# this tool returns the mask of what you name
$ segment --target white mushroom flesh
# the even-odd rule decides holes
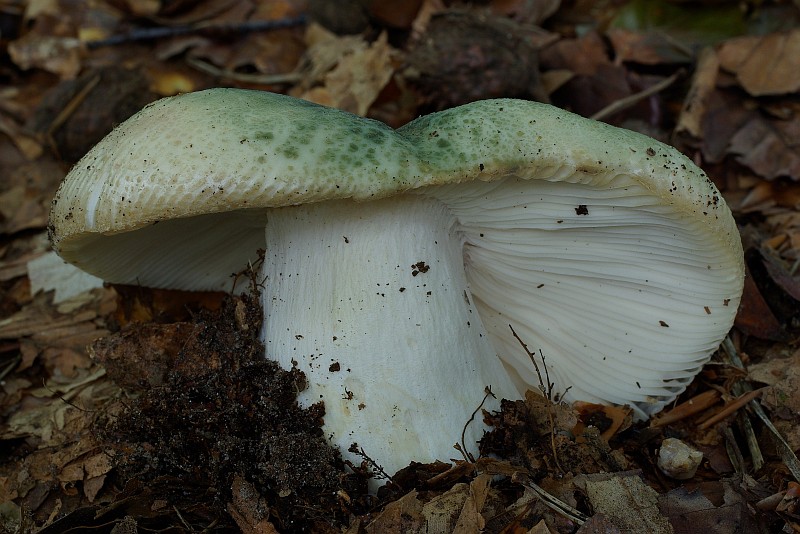
[[[458,442],[473,454],[485,428],[479,408],[497,410],[499,398],[515,398],[519,394],[497,358],[469,294],[457,221],[442,202],[411,195],[365,203],[336,201],[271,210],[267,215],[263,302],[265,317],[263,336],[268,356],[288,368],[294,364],[307,375],[308,389],[299,394],[304,405],[325,401],[325,432],[356,465],[364,459],[347,451],[354,442],[391,475],[412,460],[424,462],[463,457],[452,447]],[[487,386],[498,396],[483,403]]]

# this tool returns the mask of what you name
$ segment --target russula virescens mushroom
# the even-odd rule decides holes
[[[64,259],[110,282],[192,290],[231,289],[232,276],[266,249],[263,266],[266,354],[287,366],[294,363],[308,375],[309,388],[300,395],[303,403],[326,402],[325,430],[344,451],[355,441],[390,473],[408,463],[459,456],[452,449],[489,386],[497,397],[518,397],[538,384],[537,372],[509,326],[538,354],[544,354],[556,392],[569,388],[566,398],[631,405],[641,418],[658,411],[682,392],[731,327],[743,287],[743,253],[733,216],[711,181],[679,151],[641,135],[582,118],[548,105],[516,100],[484,100],[420,118],[395,131],[380,123],[285,96],[253,91],[217,89],[158,100],[118,127],[76,164],[53,201],[50,230],[53,246]],[[463,438],[471,450],[484,427],[474,420]]]

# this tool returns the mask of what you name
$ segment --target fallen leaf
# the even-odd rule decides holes
[[[33,31],[13,42],[8,45],[8,51],[12,60],[20,69],[25,70],[40,68],[58,75],[63,79],[74,79],[80,71],[80,56],[82,45],[79,39],[72,37],[61,37],[46,35],[39,35]]]
[[[417,491],[413,490],[400,498],[387,505],[381,513],[370,523],[364,529],[367,534],[376,534],[392,532],[421,532],[425,524],[425,516],[422,514],[423,504],[420,502]]]
[[[639,473],[633,472],[622,472],[621,473],[578,475],[574,480],[576,486],[584,490],[595,511],[602,513],[622,531],[637,532],[647,532],[653,534],[672,534],[672,528],[669,522],[660,512],[658,506],[658,494],[655,490],[643,483]]]
[[[612,103],[632,94],[632,89],[624,66],[613,64],[606,52],[606,46],[601,36],[593,31],[577,39],[562,39],[543,49],[540,54],[541,70],[569,70],[575,74],[572,78],[562,85],[552,97],[557,104],[565,105],[571,110],[584,116],[591,116]]]
[[[469,492],[454,529],[455,532],[480,532],[484,530],[486,521],[481,514],[490,488],[491,476],[484,473],[471,481],[469,487]]]
[[[239,475],[236,475],[232,484],[232,501],[228,503],[227,509],[241,530],[243,534],[277,534],[277,530],[269,520],[269,505],[259,493],[254,486]]]
[[[107,475],[102,475],[85,479],[83,483],[83,492],[89,502],[94,502],[98,494],[103,487],[104,486]]]
[[[621,534],[622,532],[617,526],[610,521],[601,513],[596,513],[579,528],[575,534]]]
[[[728,152],[735,155],[737,161],[751,169],[758,174],[770,180],[783,177],[789,177],[796,180],[800,178],[800,121],[795,119],[789,120],[770,119],[760,115],[754,115],[731,137]]]
[[[499,15],[510,17],[527,24],[539,26],[546,20],[557,12],[561,4],[561,0],[540,0],[533,2],[526,0],[494,0],[489,4],[492,12]]]
[[[684,487],[676,488],[658,498],[658,506],[662,513],[668,518],[674,529],[675,534],[692,534],[700,532],[707,534],[727,534],[735,532],[757,532],[761,530],[754,519],[748,511],[749,505],[734,489],[734,484],[724,480],[720,482],[711,482],[721,494],[723,502],[715,503],[718,497],[714,496],[709,497],[704,491],[711,487],[707,484],[702,486],[702,490],[691,491]]]
[[[712,47],[706,47],[699,53],[689,92],[685,98],[675,131],[680,134],[684,133],[696,139],[703,137],[702,122],[715,89],[719,67],[719,61],[716,53]]]
[[[364,116],[394,73],[394,66],[392,62],[392,50],[388,43],[387,33],[383,32],[368,48],[342,58],[334,69],[325,76],[325,87],[330,94],[335,107],[360,115]]]
[[[789,94],[800,90],[800,30],[796,29],[785,33],[774,33],[763,36],[747,36],[729,40],[721,45],[719,51],[720,64],[724,69],[735,74],[740,84],[750,95],[757,96]]]
[[[450,489],[440,495],[434,497],[423,506],[421,513],[425,519],[427,532],[434,533],[451,533],[470,493],[470,488],[468,484],[462,483],[458,483],[453,485]]]
[[[635,31],[618,28],[612,28],[605,34],[610,40],[614,49],[616,62],[630,62],[645,65],[663,65],[686,64],[693,60],[690,50],[677,45],[675,41],[667,37],[663,32],[655,31]]]
[[[744,289],[738,312],[735,319],[735,326],[744,332],[762,339],[783,339],[785,334],[778,320],[775,316],[755,283],[747,265],[745,265],[745,272]]]

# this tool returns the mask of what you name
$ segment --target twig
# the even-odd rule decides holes
[[[56,156],[60,157],[57,145],[53,136],[74,113],[100,81],[100,76],[95,76],[78,91],[58,114],[49,126],[45,134],[46,140],[52,151]]]
[[[665,89],[671,85],[683,75],[683,71],[679,70],[667,78],[639,92],[620,99],[613,102],[591,116],[590,118],[596,120],[602,120],[616,113],[633,106],[639,102]]]
[[[538,377],[539,382],[539,386],[543,394],[545,394],[547,399],[552,401],[552,389],[554,384],[549,381],[549,376],[543,355],[540,351],[540,355],[544,367],[546,382],[543,378],[533,353],[529,349],[516,332],[510,323],[509,327],[513,335],[523,348],[530,359],[534,367]]]
[[[703,411],[717,403],[720,397],[720,393],[713,389],[709,389],[682,403],[657,418],[651,420],[650,426],[655,428],[676,422]]]
[[[773,424],[759,403],[755,399],[750,403],[750,407],[762,421],[771,433],[776,444],[780,452],[782,460],[796,481],[800,481],[800,462],[789,444],[785,440],[778,430]]]
[[[359,456],[367,462],[377,474],[376,479],[385,479],[387,480],[398,489],[402,490],[402,487],[394,481],[392,477],[388,475],[381,465],[374,460],[356,443],[352,443],[348,450],[350,452]]]
[[[466,422],[462,430],[461,436],[460,449],[456,443],[455,448],[461,452],[467,462],[474,462],[475,460],[471,453],[468,452],[465,443],[465,435],[468,427],[472,422],[477,414],[481,409],[486,401],[489,397],[496,398],[496,397],[491,390],[491,386],[487,386],[485,389],[485,394],[481,402],[478,406],[472,413],[470,417]]]
[[[758,398],[766,388],[762,388],[757,390],[753,390],[743,394],[725,405],[721,411],[701,424],[697,427],[702,430],[706,429],[733,414],[746,405],[752,400]]]
[[[741,421],[742,422],[741,429],[745,437],[753,462],[753,469],[757,471],[764,465],[764,461],[757,438],[754,430],[748,416],[744,416]],[[745,377],[747,373],[744,365],[739,357],[735,347],[729,336],[722,342],[723,353],[727,358],[727,362],[742,372]],[[743,380],[738,380],[730,387],[734,394],[739,395],[753,390],[752,386],[747,382]],[[757,401],[753,400],[750,405],[756,404],[760,407]]]
[[[57,396],[61,401],[70,406],[83,412],[91,413],[97,410],[90,410],[80,407],[73,403],[62,395],[49,387],[46,383],[44,378],[42,378],[42,386],[51,393]],[[81,390],[83,388],[79,388],[76,392]]]
[[[307,23],[307,16],[301,15],[296,17],[273,20],[248,21],[239,23],[203,23],[199,24],[169,27],[137,28],[125,34],[114,35],[104,39],[89,41],[85,45],[90,49],[94,49],[134,42],[149,41],[193,34],[239,34],[272,30],[303,25]]]
[[[544,378],[547,382],[546,388],[544,383],[543,378],[534,355],[529,349],[516,332],[511,324],[509,327],[513,335],[523,348],[532,362],[538,376],[540,389],[550,403],[548,407],[548,417],[551,427],[550,438],[550,442],[554,460],[559,471],[564,472],[560,464],[555,439],[555,424],[554,417],[552,412],[553,408],[552,403],[553,403],[552,390],[554,385],[550,380],[544,354],[540,351],[540,356],[545,373]],[[561,398],[565,396],[569,388],[568,386]]]
[[[726,426],[722,432],[725,439],[725,444],[726,450],[736,473],[740,475],[745,474],[745,465],[744,458],[741,451],[730,427]]]
[[[518,483],[535,492],[546,506],[559,513],[578,524],[582,525],[587,522],[590,518],[581,512],[547,492],[529,479],[527,474],[520,472],[515,472],[511,478],[512,482]]]
[[[754,399],[750,401],[749,406],[771,433],[781,456],[782,460],[796,481],[800,481],[800,462],[791,447],[773,424],[764,410],[758,401]],[[729,337],[726,337],[722,344],[724,351],[733,364],[741,369],[744,369],[744,365],[739,357],[735,347]],[[753,389],[749,385],[749,384],[743,383],[742,387]],[[763,465],[763,457],[761,461]]]
[[[188,65],[200,71],[215,77],[251,83],[255,83],[264,85],[283,84],[290,84],[301,80],[303,76],[300,72],[294,72],[275,74],[260,74],[242,73],[227,69],[222,69],[196,58],[188,57],[186,61]]]
[[[0,373],[0,382],[19,364],[21,360],[21,356],[17,354],[17,356],[13,358],[10,362]]]

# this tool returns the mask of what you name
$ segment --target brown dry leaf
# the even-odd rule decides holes
[[[686,133],[696,139],[702,138],[702,120],[707,111],[709,101],[715,90],[719,67],[719,61],[716,53],[713,48],[703,48],[698,57],[689,92],[685,98],[675,131],[679,133]]]
[[[491,476],[487,474],[481,474],[470,482],[469,489],[469,493],[465,501],[460,515],[456,524],[454,532],[480,532],[484,529],[486,522],[484,518],[481,514],[485,505],[488,493],[490,488]]]
[[[733,483],[712,481],[705,484],[695,491],[690,491],[683,487],[676,488],[663,495],[659,496],[658,505],[663,514],[668,517],[674,529],[675,534],[694,534],[700,532],[707,534],[726,534],[734,532],[762,532],[748,512],[748,505],[734,489]],[[718,502],[719,496],[713,493],[721,493],[722,502]]]
[[[394,67],[392,60],[393,51],[389,45],[386,32],[382,32],[378,39],[362,52],[342,58],[336,68],[325,77],[325,85],[332,97],[336,107],[364,116],[393,75]]]
[[[795,180],[800,180],[800,122],[794,117],[800,112],[800,108],[794,111],[790,120],[771,119],[760,115],[753,115],[733,136],[730,140],[729,153],[734,154],[737,161],[751,169],[758,174],[768,179],[774,179],[782,177],[790,177]]]
[[[544,519],[542,519],[535,525],[527,531],[527,534],[552,534],[552,532],[547,525]]]
[[[34,138],[22,132],[20,127],[13,121],[4,115],[0,115],[0,132],[8,136],[26,159],[33,160],[42,155],[43,151],[42,145]]]
[[[0,229],[3,233],[10,234],[23,230],[46,227],[48,212],[42,205],[41,199],[36,191],[21,185],[17,185],[0,194],[0,218],[1,224]]]
[[[643,32],[617,28],[612,28],[605,34],[610,40],[615,52],[615,63],[630,62],[647,65],[684,64],[693,60],[691,51],[678,46],[662,32],[652,31]]]
[[[81,63],[82,44],[79,39],[72,37],[61,37],[46,35],[39,35],[31,32],[8,45],[8,51],[11,58],[17,66],[23,70],[28,70],[34,68],[39,68],[58,75],[63,79],[74,79],[80,71]]]
[[[304,69],[305,75],[298,85],[298,89],[306,90],[317,84],[322,82],[326,74],[336,67],[342,57],[362,52],[368,47],[362,36],[338,36],[318,24],[312,22],[306,29],[305,40],[307,47],[304,59]]]
[[[719,57],[722,68],[736,75],[736,79],[747,92],[754,96],[777,95],[794,93],[800,90],[800,28],[784,33],[775,33],[762,36],[748,36],[730,40],[720,46]]]
[[[243,534],[277,534],[277,530],[269,520],[269,505],[252,484],[248,482],[237,474],[232,484],[232,502],[228,503],[227,510],[241,530]]]
[[[575,534],[621,534],[622,531],[605,517],[602,513],[595,513],[589,520],[582,525]]]
[[[784,419],[797,422],[800,417],[800,396],[795,393],[800,390],[800,369],[797,365],[799,359],[797,353],[791,360],[792,364],[785,369],[783,377],[776,383],[768,387],[766,391],[762,394],[761,402],[773,415]]]
[[[252,12],[254,3],[250,0],[198,0],[200,1],[176,2],[165,2],[157,17],[151,18],[160,24],[168,26],[177,26],[204,23],[233,23],[243,21],[247,14]]]
[[[425,525],[425,518],[422,513],[423,505],[419,498],[416,490],[412,490],[401,498],[391,503],[369,524],[364,529],[367,534],[377,534],[393,532],[401,532],[406,533],[423,532]]]
[[[444,493],[433,498],[424,505],[421,512],[425,519],[426,523],[426,532],[433,534],[448,534],[452,532],[459,515],[465,506],[465,502],[470,494],[470,485],[463,483],[457,483]]]
[[[553,432],[564,432],[571,431],[578,423],[578,412],[569,405],[554,402],[546,398],[541,393],[531,390],[527,390],[525,397],[525,403],[538,429],[542,432],[548,433]]]
[[[95,501],[97,495],[104,486],[107,475],[100,475],[100,476],[88,478],[84,480],[83,485],[83,492],[87,499],[90,503]]]
[[[561,3],[561,0],[540,0],[532,2],[528,0],[493,0],[490,5],[491,11],[496,14],[512,17],[517,20],[524,23],[538,26],[548,18],[556,13]]]
[[[562,39],[541,51],[540,60],[542,70],[568,70],[574,72],[575,76],[564,84],[554,96],[557,102],[567,102],[570,109],[584,116],[590,116],[612,103],[632,94],[632,90],[628,81],[626,69],[621,65],[614,65],[606,54],[605,43],[597,33],[592,32],[578,39]]]
[[[775,316],[755,283],[748,267],[745,265],[746,274],[744,282],[744,289],[738,312],[735,319],[735,326],[745,333],[763,339],[781,340],[785,335],[778,320]]]
[[[443,0],[424,0],[418,11],[417,15],[411,25],[411,41],[414,42],[421,38],[425,33],[432,17],[436,14],[444,11],[446,7]]]
[[[760,251],[765,266],[771,280],[788,296],[800,304],[800,278],[793,270],[792,264],[787,262],[782,259],[768,247],[762,247]]]
[[[706,110],[701,119],[701,133],[699,137],[702,141],[700,148],[705,161],[711,163],[721,163],[729,153],[730,140],[752,117],[754,112],[743,105],[740,96],[732,92],[717,89],[708,97]]]
[[[73,332],[82,333],[81,323],[95,319],[98,313],[94,310],[88,309],[75,314],[62,315],[50,308],[46,295],[40,294],[31,303],[18,312],[8,317],[0,319],[0,339],[16,339],[30,336],[35,340],[49,341],[55,338],[70,338]],[[86,345],[78,345],[78,349]]]
[[[292,72],[301,59],[306,47],[303,38],[303,31],[301,27],[277,29],[266,32],[252,32],[242,35],[233,42],[208,39],[197,36],[183,38],[185,48],[192,48],[191,57],[204,58],[224,70],[233,72],[244,67],[254,68],[258,73],[273,74],[280,74]],[[302,8],[296,0],[275,0],[268,2],[259,2],[249,11],[241,15],[243,22],[251,23],[296,17],[302,14]],[[183,52],[179,47],[175,52]],[[163,46],[161,51],[167,51]]]
[[[638,472],[623,472],[621,473],[581,475],[575,477],[574,482],[576,486],[584,490],[595,511],[602,513],[624,532],[646,532],[654,534],[672,534],[672,528],[669,522],[660,512],[658,506],[658,493],[643,482]]]
[[[105,370],[98,368],[92,373],[72,383],[57,385],[50,382],[47,387],[38,388],[32,391],[30,396],[24,398],[16,410],[8,419],[0,435],[0,439],[5,440],[33,437],[38,438],[44,444],[53,444],[61,440],[68,440],[72,438],[62,431],[68,426],[74,426],[81,427],[85,426],[87,415],[77,408],[70,403],[81,393],[83,387],[105,376]]]
[[[323,83],[322,87],[313,87],[304,91],[294,92],[296,96],[325,105],[336,107],[364,116],[394,74],[393,50],[388,44],[387,34],[383,31],[376,41],[368,45],[359,37],[348,36],[338,37],[319,27],[309,29],[307,40],[311,45],[308,52],[311,67],[307,78],[301,86],[308,86],[316,80],[322,79]]]
[[[85,473],[87,478],[94,478],[109,473],[113,467],[111,458],[107,452],[100,452],[85,459],[84,466]]]

